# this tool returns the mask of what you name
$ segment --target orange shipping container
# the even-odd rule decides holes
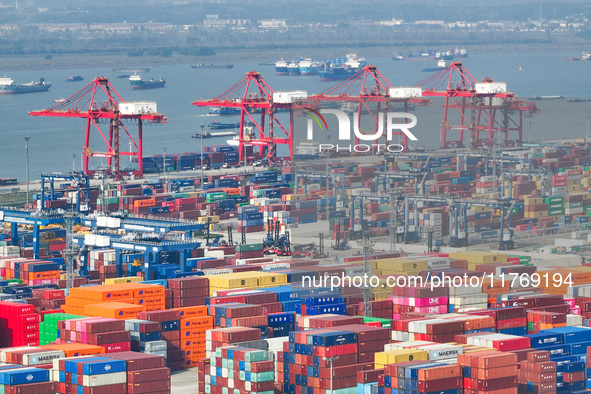
[[[67,343],[63,344],[59,344],[45,345],[41,346],[41,348],[53,350],[60,350],[64,352],[67,357],[73,357],[89,355],[96,355],[105,353],[105,348],[101,346],[90,345],[86,344],[74,343]]]
[[[116,300],[133,298],[133,291],[120,285],[104,285],[100,286],[95,286],[75,288],[70,289],[70,296],[85,299],[97,300],[99,301]]]
[[[89,316],[98,316],[107,318],[124,319],[129,319],[136,318],[138,312],[143,312],[147,309],[142,305],[137,305],[119,302],[110,302],[106,303],[85,305],[84,310],[84,315]]]
[[[146,199],[142,200],[138,200],[134,201],[134,207],[148,207],[155,206],[155,200],[153,199]]]
[[[33,272],[29,272],[28,276],[28,280],[39,280],[56,279],[60,279],[60,272],[59,270],[57,271],[53,271]]]

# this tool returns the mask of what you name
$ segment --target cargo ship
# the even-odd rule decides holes
[[[39,92],[43,92],[48,91],[51,86],[52,86],[50,82],[46,82],[42,77],[39,82],[32,82],[21,84],[15,84],[11,78],[4,76],[6,77],[0,77],[0,95],[17,94],[30,93]]]
[[[300,75],[299,64],[298,62],[292,62],[287,65],[287,71],[289,75]]]
[[[196,69],[232,69],[234,65],[230,64],[209,64],[197,63],[191,65],[191,68]]]
[[[78,75],[79,76],[71,76],[69,77],[64,81],[69,82],[76,82],[84,80],[84,78],[83,77]]]
[[[275,63],[275,68],[277,75],[288,75],[288,63],[283,60],[280,60]]]
[[[147,89],[158,88],[163,88],[167,82],[162,78],[156,80],[152,79],[147,81],[142,80],[139,75],[134,75],[129,78],[130,84],[130,88],[133,90]]]
[[[254,128],[251,126],[245,126],[243,131],[243,135],[244,137],[245,145],[251,145],[246,142],[247,141],[249,141],[254,138]],[[235,147],[235,146],[239,146],[240,140],[240,135],[235,135],[233,138],[226,141],[227,145]]]
[[[532,100],[537,100],[535,101],[544,100],[559,100],[564,99],[564,97],[559,95],[549,95],[547,96],[534,96],[529,98]]]
[[[424,72],[434,72],[439,71],[445,68],[446,66],[446,61],[442,59],[437,61],[437,65],[433,67],[426,67],[421,70]]]
[[[233,123],[222,123],[214,120],[212,123],[208,124],[209,129],[224,129],[237,128],[241,127],[239,122]]]
[[[320,70],[321,72],[323,65],[323,64],[319,62],[316,62],[310,59],[305,59],[299,62],[299,71],[301,76],[317,75]]]
[[[452,60],[456,58],[468,58],[468,53],[466,49],[442,50],[436,50],[430,49],[428,50],[418,51],[411,53],[395,53],[393,57],[393,61],[427,61],[443,59],[444,60]]]
[[[356,54],[348,54],[347,57],[340,62],[332,62],[328,65],[325,65],[324,71],[319,71],[318,74],[323,81],[344,80],[349,78],[363,68],[367,64],[364,58],[357,58]]]
[[[192,136],[192,138],[211,138],[212,136],[210,132],[206,131],[202,132],[204,133],[198,132],[194,133]]]
[[[587,61],[591,60],[591,53],[582,52],[582,56],[578,57],[568,57],[569,61]]]
[[[208,113],[208,115],[233,115],[240,114],[241,110],[240,108],[230,107],[212,107]]]
[[[139,68],[131,67],[120,67],[118,68],[113,68],[112,71],[118,73],[140,73],[144,72],[145,73],[150,71],[150,69],[145,67],[137,67]]]

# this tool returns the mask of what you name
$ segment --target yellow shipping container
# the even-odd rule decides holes
[[[135,283],[140,282],[144,280],[142,277],[121,277],[119,278],[106,278],[104,282],[106,286],[107,285],[119,284],[130,283]]]
[[[383,368],[385,365],[390,364],[402,362],[418,360],[427,360],[428,352],[424,350],[410,349],[400,349],[392,351],[380,352],[375,353],[375,368],[378,369]]]
[[[250,277],[244,274],[247,273],[227,273],[229,274],[212,275],[208,276],[209,280],[210,288],[227,289],[238,288],[251,287],[255,287],[258,285],[258,281],[256,277]]]
[[[456,259],[465,260],[471,263],[485,264],[490,263],[507,262],[507,254],[487,252],[473,251],[467,251],[463,252],[450,253],[449,258]]]
[[[581,191],[581,187],[580,185],[576,185],[570,186],[569,184],[568,188],[568,192],[570,193],[575,192],[579,192]]]
[[[423,260],[414,259],[396,258],[390,258],[386,259],[382,259],[374,260],[375,264],[374,268],[376,268],[384,272],[393,272],[406,273],[409,271],[419,271],[428,269],[428,262]]]
[[[525,205],[543,204],[544,202],[544,198],[542,197],[530,197],[524,200]]]
[[[207,223],[209,217],[210,219],[211,217],[211,222],[209,223],[219,223],[219,216],[215,215],[211,216],[203,216],[198,218],[198,223]]]
[[[250,271],[244,272],[239,273],[241,277],[252,278],[257,280],[256,286],[267,286],[287,283],[287,275],[285,274],[257,271]]]

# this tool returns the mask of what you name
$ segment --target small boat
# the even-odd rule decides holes
[[[534,96],[529,98],[532,100],[555,100],[564,99],[564,97],[562,96],[557,95],[553,95],[551,96]]]
[[[130,76],[130,74],[120,74],[122,75],[117,75],[116,78],[129,78]]]
[[[215,120],[207,126],[211,129],[224,129],[237,128],[241,127],[239,122],[235,123],[221,123]]]
[[[75,82],[84,80],[85,79],[81,76],[77,75],[78,76],[71,76],[69,77],[64,81],[69,82]]]
[[[143,81],[139,75],[134,75],[129,78],[130,84],[130,89],[133,90],[147,89],[158,88],[163,88],[167,82],[162,78],[158,80],[151,79]]]
[[[130,67],[119,67],[117,68],[113,68],[112,71],[118,73],[145,73],[150,71],[150,69],[145,67],[136,67],[138,68]]]
[[[191,68],[196,69],[232,69],[234,65],[230,64],[209,64],[197,63],[191,65]]]
[[[567,102],[575,103],[584,102],[591,102],[591,98],[589,97],[584,97],[582,98],[569,98],[568,97]]]
[[[197,132],[191,136],[193,137],[191,138],[211,138],[212,136],[210,132],[204,131],[202,136],[201,133],[202,132]]]
[[[437,65],[433,67],[426,67],[421,70],[424,72],[434,72],[439,71],[445,68],[446,67],[446,63],[444,59],[441,59],[437,61]]]
[[[243,132],[243,140],[245,145],[252,145],[248,143],[250,140],[254,139],[254,128],[251,126],[245,126]],[[240,135],[236,135],[231,139],[227,139],[226,143],[231,146],[239,146],[240,142]]]
[[[15,84],[11,78],[4,76],[6,77],[0,77],[0,94],[17,94],[39,92],[43,92],[48,91],[51,86],[52,86],[50,82],[45,82],[44,78],[40,78],[40,82],[32,82],[21,84]]]
[[[230,107],[212,107],[211,109],[210,107],[209,115],[231,115],[240,114],[241,110],[240,108]]]
[[[232,138],[233,139],[229,139],[225,142],[229,145],[232,146],[239,146],[239,135],[237,135]]]
[[[67,101],[67,100],[63,98],[61,98],[53,100],[54,103],[62,103]]]
[[[569,61],[587,61],[591,60],[591,53],[582,52],[582,56],[578,57],[568,57]]]

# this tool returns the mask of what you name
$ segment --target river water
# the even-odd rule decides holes
[[[30,94],[0,96],[0,178],[13,177],[23,181],[25,177],[25,136],[30,136],[29,149],[31,179],[38,179],[41,172],[68,171],[73,169],[72,156],[76,155],[74,162],[75,169],[80,170],[80,154],[84,144],[85,124],[84,119],[29,116],[28,111],[53,107],[55,99],[69,97],[98,76],[106,76],[125,101],[156,101],[160,112],[168,118],[167,124],[144,127],[144,155],[159,154],[166,148],[166,155],[199,151],[199,139],[192,139],[190,135],[199,130],[199,124],[207,124],[214,120],[236,122],[238,117],[207,117],[208,108],[198,108],[190,103],[200,98],[212,98],[221,94],[244,77],[247,71],[257,70],[275,91],[305,90],[309,93],[319,93],[333,86],[337,82],[323,82],[316,76],[277,76],[272,66],[262,66],[257,63],[234,61],[234,69],[192,69],[189,64],[163,65],[147,65],[151,70],[143,78],[163,78],[167,81],[165,89],[131,91],[127,78],[119,79],[110,68],[100,68],[12,71],[5,74],[20,84],[43,77],[53,85],[49,92]],[[566,59],[574,53],[565,51],[540,52],[474,53],[462,61],[468,71],[478,80],[487,77],[507,83],[508,90],[527,100],[531,96],[558,95],[566,97],[591,97],[591,62],[570,62]],[[542,112],[524,121],[524,140],[532,140],[586,136],[591,110],[591,102],[569,103],[565,100],[544,100],[537,103]],[[429,62],[396,62],[388,58],[368,58],[368,64],[375,64],[392,86],[411,86],[430,75],[420,70],[424,67],[434,65]],[[418,108],[415,112],[419,122],[413,131],[422,146],[433,149],[440,145],[440,126],[443,112],[437,101],[434,106]],[[99,133],[93,130],[92,145],[95,151],[106,151],[105,145]],[[297,118],[296,127],[296,142],[305,138],[305,120]],[[205,145],[224,144],[228,137],[205,139]],[[86,79],[81,82],[66,83],[64,79],[73,75],[81,75]],[[106,164],[106,159],[91,159],[93,167]],[[279,114],[279,119],[286,124],[288,120],[286,114]],[[128,150],[127,142],[122,142],[121,150]],[[122,165],[128,165],[127,159],[123,158]]]

